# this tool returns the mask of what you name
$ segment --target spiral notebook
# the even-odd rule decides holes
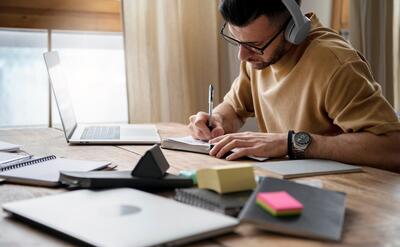
[[[174,199],[183,203],[206,209],[216,212],[221,213],[232,216],[237,216],[244,205],[252,193],[252,191],[246,191],[236,192],[224,194],[219,194],[210,190],[205,189],[191,188],[186,189],[176,189],[175,191],[176,193]]]
[[[51,187],[58,186],[59,184],[60,171],[89,171],[102,169],[110,165],[110,162],[100,161],[73,160],[71,159],[57,158],[54,154],[49,156],[41,157],[40,158],[34,157],[26,161],[5,163],[0,166],[0,178],[4,178],[7,182],[18,183]]]

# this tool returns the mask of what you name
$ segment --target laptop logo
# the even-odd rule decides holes
[[[120,216],[124,216],[128,215],[135,214],[139,213],[141,210],[141,208],[135,206],[129,205],[120,205],[119,214]]]

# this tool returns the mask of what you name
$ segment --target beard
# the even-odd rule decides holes
[[[269,59],[267,60],[269,61],[264,61],[256,59],[251,59],[251,58],[247,60],[251,65],[253,69],[260,70],[264,69],[280,60],[286,53],[287,49],[286,48],[286,42],[282,42],[276,49]]]

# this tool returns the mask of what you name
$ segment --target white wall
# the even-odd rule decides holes
[[[332,2],[332,0],[302,0],[302,4],[301,8],[303,12],[304,13],[315,12],[318,17],[324,26],[329,26],[330,28],[331,22]]]

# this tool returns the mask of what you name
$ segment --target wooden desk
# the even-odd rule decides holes
[[[322,180],[324,188],[347,193],[347,207],[342,241],[338,243],[330,243],[285,236],[258,230],[250,225],[240,225],[233,233],[205,241],[194,243],[194,246],[308,246],[400,246],[400,175],[393,173],[366,167],[363,173],[321,176],[311,178]],[[61,131],[53,129],[0,129],[0,140],[12,142],[23,145],[23,150],[36,155],[53,154],[70,158],[100,160],[108,160],[117,165],[119,170],[131,170],[139,158],[150,146],[102,146],[98,145],[84,146],[71,146],[67,144]],[[50,235],[46,229],[39,229],[15,220],[0,210],[0,246],[69,246],[75,244],[58,236]],[[166,150],[162,150],[171,166],[170,173],[176,173],[182,169],[187,169],[234,163],[198,154]],[[63,189],[50,189],[37,187],[7,184],[0,184],[0,204],[7,202],[63,192]],[[188,130],[182,125],[176,124],[159,124],[158,126],[161,136],[180,136],[188,134]],[[270,175],[262,171],[255,170],[258,175]]]

